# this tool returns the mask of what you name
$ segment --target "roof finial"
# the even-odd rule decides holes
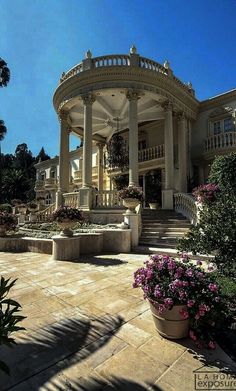
[[[91,53],[90,49],[86,52],[85,56],[86,58],[91,59],[92,57],[92,51]]]
[[[163,65],[165,69],[169,69],[170,68],[170,64],[168,60],[165,60],[164,64]]]
[[[137,52],[137,47],[136,49],[135,45],[132,45],[130,49],[130,54],[136,54]]]

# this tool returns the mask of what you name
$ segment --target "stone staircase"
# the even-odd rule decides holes
[[[142,232],[141,236],[139,240],[139,246],[144,246],[175,249],[178,239],[182,238],[188,231],[191,226],[190,222],[183,216],[174,211],[170,210],[151,210],[147,209],[142,212]]]

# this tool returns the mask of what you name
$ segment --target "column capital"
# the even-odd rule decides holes
[[[86,106],[87,105],[91,105],[95,102],[96,98],[96,96],[94,94],[90,93],[86,94],[85,94],[81,96],[82,100],[83,100],[83,104]]]
[[[177,118],[178,122],[183,121],[187,119],[185,113],[183,112],[178,112],[177,114]]]
[[[96,145],[99,149],[103,149],[105,147],[105,143],[99,142],[97,142]]]
[[[66,121],[68,116],[68,112],[65,112],[67,111],[61,109],[58,113],[58,117],[60,122],[65,121]]]
[[[162,107],[166,113],[168,111],[173,111],[173,104],[172,102],[168,100],[169,101],[165,101],[162,105]]]
[[[135,101],[139,99],[140,99],[141,95],[142,94],[138,91],[134,90],[129,89],[131,90],[127,90],[126,95],[127,99],[130,101]]]

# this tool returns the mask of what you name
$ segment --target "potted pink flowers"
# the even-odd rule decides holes
[[[0,212],[0,235],[1,237],[6,236],[6,231],[10,230],[14,230],[15,229],[17,224],[16,221],[15,217],[10,213],[4,212]]]
[[[71,229],[76,223],[82,221],[83,219],[81,212],[78,209],[67,206],[63,206],[59,208],[52,214],[52,221],[54,221],[58,224],[62,231],[61,231],[60,235],[68,237],[73,236],[73,232]]]
[[[184,255],[179,261],[166,255],[152,255],[149,260],[145,262],[145,266],[137,270],[134,274],[134,279],[133,288],[141,287],[144,293],[144,298],[149,300],[150,305],[157,331],[164,337],[172,339],[177,339],[185,337],[189,335],[198,346],[208,346],[210,349],[215,347],[214,337],[216,329],[225,318],[223,299],[220,288],[216,283],[216,274],[209,271],[204,271],[199,260],[196,266],[190,263],[188,257]]]
[[[123,200],[123,203],[126,208],[128,208],[126,212],[126,214],[131,214],[136,213],[135,210],[135,209],[143,200],[143,192],[138,188],[134,186],[129,186],[119,191],[118,194],[119,198]]]

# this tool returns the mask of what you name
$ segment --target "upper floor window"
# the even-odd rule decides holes
[[[235,112],[232,107],[219,107],[216,109],[210,114],[209,119],[209,135],[217,135],[222,133],[235,131]]]
[[[231,117],[224,119],[224,132],[231,132],[233,129],[232,117]]]
[[[214,136],[215,135],[221,133],[221,122],[219,121],[217,121],[213,123]]]

